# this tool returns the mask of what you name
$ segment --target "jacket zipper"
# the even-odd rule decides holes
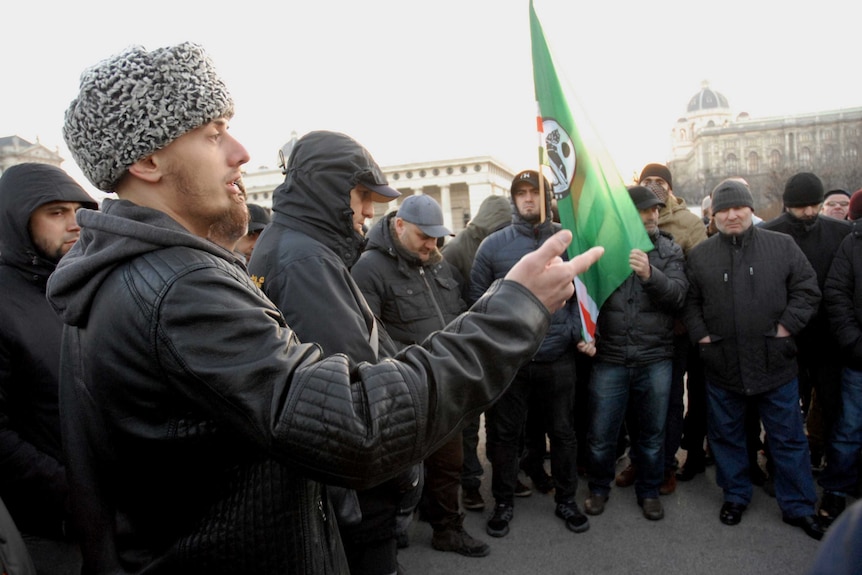
[[[419,273],[423,280],[428,290],[438,316],[438,318],[441,324],[441,329],[445,328],[446,324],[445,320],[440,307],[436,299],[434,291],[429,283],[423,266],[419,266]]]

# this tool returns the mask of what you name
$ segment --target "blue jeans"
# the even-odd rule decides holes
[[[751,502],[753,488],[750,480],[744,421],[747,401],[754,401],[769,440],[771,458],[775,467],[775,490],[777,502],[785,518],[794,518],[813,514],[816,497],[815,487],[810,467],[810,455],[799,402],[798,382],[795,378],[780,387],[752,396],[736,393],[707,382],[708,428],[709,444],[715,457],[717,484],[723,489],[725,502],[747,505]]]
[[[826,445],[827,465],[818,481],[825,490],[845,494],[854,489],[858,479],[858,466],[862,444],[862,371],[845,368],[842,373],[841,386],[842,411],[832,430],[831,440]]]
[[[588,439],[590,450],[590,492],[607,495],[614,477],[617,441],[620,429],[626,415],[627,406],[631,405],[632,413],[637,419],[637,436],[631,438],[633,450],[637,453],[637,474],[634,486],[638,499],[657,498],[664,474],[663,446],[672,372],[672,360],[668,359],[637,367],[631,367],[598,361],[594,364],[589,386],[591,419]]]
[[[554,481],[556,502],[568,502],[574,499],[577,486],[576,459],[577,445],[573,417],[576,375],[573,352],[553,362],[530,362],[519,370],[509,388],[497,402],[485,413],[486,429],[486,449],[488,458],[492,465],[492,493],[497,503],[513,504],[514,494],[523,442],[524,428],[531,394],[539,394],[539,404],[550,441],[551,473]]]

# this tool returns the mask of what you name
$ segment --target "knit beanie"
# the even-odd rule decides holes
[[[848,216],[848,220],[854,220],[862,218],[862,188],[853,193],[851,197],[850,202]]]
[[[143,47],[134,46],[84,71],[80,80],[80,92],[66,111],[63,134],[70,152],[86,177],[100,190],[110,192],[129,167],[137,161],[166,146],[182,135],[217,118],[232,118],[234,110],[233,100],[203,48],[190,42],[147,52]]]
[[[822,182],[815,174],[808,172],[800,172],[791,177],[786,183],[783,195],[783,202],[786,207],[801,207],[819,204],[824,200],[824,188]]]
[[[753,210],[754,206],[753,199],[750,191],[746,185],[734,179],[728,179],[719,183],[712,191],[712,213],[714,214],[735,207],[747,206]]]
[[[645,178],[652,176],[661,178],[667,182],[669,188],[673,190],[672,176],[669,170],[664,164],[652,163],[644,167],[640,175],[638,182],[643,182]]]

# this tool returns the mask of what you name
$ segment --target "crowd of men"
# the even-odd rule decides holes
[[[553,513],[573,533],[584,533],[610,503],[613,488],[632,485],[644,518],[657,522],[666,516],[661,499],[714,463],[724,499],[717,518],[731,527],[741,522],[755,485],[769,479],[784,520],[817,540],[829,531],[859,530],[857,509],[842,513],[858,492],[862,423],[862,238],[851,221],[862,217],[862,191],[826,190],[817,175],[801,171],[786,182],[782,216],[759,222],[750,188],[740,177],[716,185],[700,219],[673,192],[671,172],[662,164],[648,164],[627,192],[652,247],[627,255],[631,274],[601,306],[594,338],[584,337],[572,280],[603,256],[599,247],[568,260],[564,251],[571,237],[554,218],[549,182],[534,169],[517,173],[506,198],[488,199],[464,231],[454,238],[435,199],[424,195],[401,197],[363,146],[345,134],[319,130],[299,138],[284,166],[285,181],[275,192],[272,212],[247,205],[240,171],[249,154],[228,132],[234,101],[202,47],[186,43],[150,51],[134,46],[84,72],[79,93],[67,111],[63,133],[74,159],[95,187],[118,196],[98,204],[61,169],[39,164],[14,165],[0,177],[0,313],[0,552],[6,573],[323,573],[381,575],[400,573],[396,549],[409,543],[408,526],[416,514],[433,526],[432,548],[473,557],[486,556],[491,548],[464,530],[464,510],[484,510],[476,424],[484,413],[493,506],[485,525],[488,536],[506,537],[515,518],[515,498],[531,494],[520,472],[540,491],[553,493]],[[819,568],[853,565],[854,548],[832,543]],[[368,229],[374,203],[394,201],[398,205]],[[588,497],[576,501],[579,472],[588,478]],[[614,476],[627,437],[630,465]],[[141,77],[159,89],[140,94]],[[675,459],[680,446],[687,452],[684,468]],[[767,459],[765,478],[758,462],[761,448]],[[824,495],[817,501],[815,469]],[[10,518],[22,538],[10,537]]]

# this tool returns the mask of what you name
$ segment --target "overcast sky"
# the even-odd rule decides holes
[[[153,48],[184,41],[198,42],[207,49],[235,98],[237,112],[230,128],[251,153],[249,172],[260,166],[276,167],[277,151],[293,132],[327,129],[348,133],[368,148],[381,165],[470,156],[494,156],[516,172],[538,162],[527,0],[282,0],[278,2],[195,3],[178,0],[136,3],[96,0],[25,2],[20,0],[4,8],[0,136],[16,135],[60,150],[66,170],[85,184],[61,138],[64,111],[77,92],[80,71],[134,43]],[[669,159],[671,129],[705,79],[727,97],[733,110],[761,117],[862,106],[862,76],[859,72],[858,22],[862,10],[853,2],[826,0],[797,6],[770,0],[730,0],[708,3],[668,0],[645,2],[536,0],[536,6],[561,74],[582,105],[625,179],[648,162]]]

